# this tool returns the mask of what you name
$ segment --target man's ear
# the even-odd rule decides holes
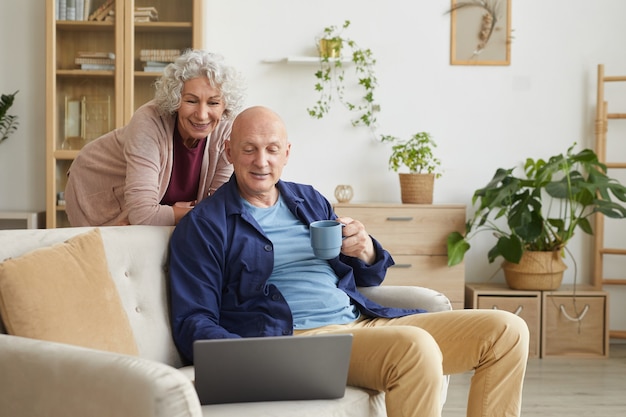
[[[287,148],[285,154],[286,158],[285,161],[284,166],[286,166],[288,162],[290,154],[291,144],[289,141],[287,144]]]
[[[225,146],[225,153],[228,161],[232,164],[231,149],[230,144],[230,140],[227,140],[224,142]]]

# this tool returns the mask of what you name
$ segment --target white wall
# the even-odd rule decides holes
[[[0,0],[0,94],[9,94],[19,90],[9,114],[18,115],[19,129],[0,145],[0,210],[33,211],[45,211],[45,41],[45,8],[42,0],[26,0],[22,1]]]
[[[367,130],[349,126],[350,114],[336,105],[329,117],[317,121],[309,117],[305,109],[315,102],[313,66],[262,63],[266,59],[315,53],[314,38],[324,26],[352,21],[349,34],[360,44],[372,49],[377,59],[378,95],[382,111],[379,118],[381,132],[404,136],[420,131],[429,131],[439,143],[438,151],[444,165],[444,176],[436,182],[435,203],[458,203],[470,205],[472,192],[486,183],[497,167],[514,167],[526,157],[547,157],[566,150],[574,141],[585,147],[593,147],[597,64],[605,64],[607,74],[626,75],[626,57],[621,40],[626,39],[626,2],[622,0],[512,0],[512,61],[510,66],[449,66],[450,18],[445,13],[451,1],[367,0],[205,0],[205,48],[218,52],[245,74],[249,84],[248,105],[264,104],[278,111],[286,120],[293,145],[291,161],[285,172],[285,179],[311,183],[332,200],[336,184],[350,183],[355,191],[355,202],[400,202],[397,175],[387,169],[388,147],[372,140]],[[45,112],[45,57],[44,10],[41,0],[0,1],[0,93],[20,90],[13,111],[21,118],[18,132],[0,147],[0,210],[42,210],[45,206],[44,140]],[[475,240],[467,259],[467,281],[503,280],[497,265],[488,265],[485,253],[492,242],[487,235]],[[580,235],[570,247],[578,263],[578,282],[589,282],[592,239]],[[626,317],[626,308],[613,301],[612,317]],[[569,257],[565,282],[573,282],[574,269]],[[622,301],[626,295],[615,292]]]

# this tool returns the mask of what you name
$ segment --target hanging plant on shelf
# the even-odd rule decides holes
[[[350,111],[357,112],[357,117],[350,122],[354,126],[366,126],[374,129],[376,122],[375,112],[379,110],[374,101],[374,95],[377,79],[374,71],[375,59],[372,52],[369,48],[362,48],[353,40],[347,37],[343,33],[350,25],[350,21],[346,20],[341,27],[334,25],[324,28],[322,35],[316,38],[320,67],[315,73],[316,82],[315,89],[320,95],[315,105],[307,109],[310,116],[318,119],[322,118],[330,112],[332,103],[335,99],[342,104]],[[346,74],[344,63],[353,63],[358,84],[362,89],[359,100],[355,101],[346,97]]]
[[[10,134],[14,132],[17,128],[18,124],[16,115],[8,115],[7,113],[9,109],[12,105],[14,101],[15,96],[19,90],[14,93],[6,95],[7,94],[2,94],[0,98],[0,143],[1,143],[8,138]]]

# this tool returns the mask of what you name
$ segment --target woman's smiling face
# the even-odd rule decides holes
[[[185,82],[181,94],[181,104],[178,110],[178,130],[186,144],[195,144],[209,135],[217,126],[221,120],[225,109],[225,104],[219,89],[212,86],[207,77],[198,77]]]

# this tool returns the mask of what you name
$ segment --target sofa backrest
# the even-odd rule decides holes
[[[173,228],[164,226],[116,226],[100,228],[110,272],[119,292],[124,307],[134,333],[140,356],[179,367],[183,363],[173,343],[169,321],[167,273],[166,274],[169,239]],[[0,230],[0,261],[12,257],[16,257],[39,248],[46,247],[62,242],[78,234],[87,232],[91,227],[75,228],[6,230]]]

